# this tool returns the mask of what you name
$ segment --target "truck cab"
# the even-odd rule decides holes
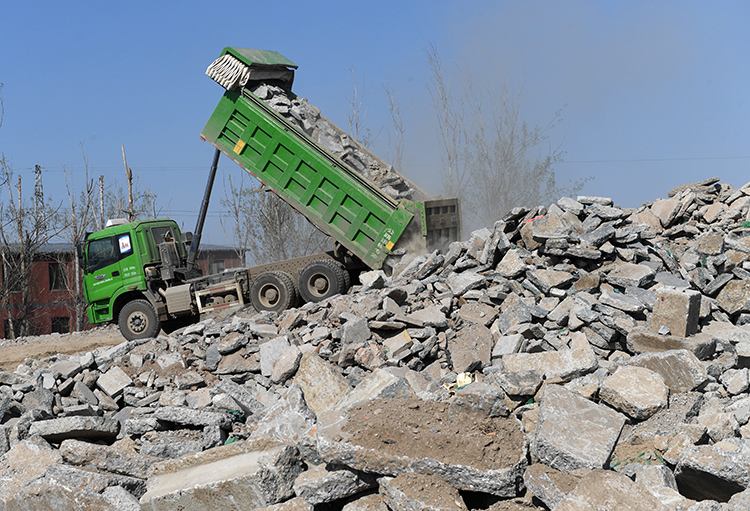
[[[191,237],[183,234],[173,220],[164,219],[130,222],[115,219],[108,221],[106,229],[87,234],[80,251],[82,259],[84,296],[88,304],[87,315],[90,323],[97,324],[117,321],[126,338],[154,337],[164,325],[167,329],[196,314],[193,310],[184,311],[178,316],[168,313],[164,296],[166,288],[196,276],[186,269],[187,247]]]

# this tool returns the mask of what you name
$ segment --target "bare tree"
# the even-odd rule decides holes
[[[0,307],[8,311],[8,323],[9,331],[5,332],[6,336],[28,335],[33,333],[31,329],[35,306],[31,299],[32,283],[32,266],[34,261],[43,254],[45,246],[63,230],[58,207],[53,206],[44,196],[42,170],[40,166],[35,166],[35,181],[34,194],[29,207],[24,197],[21,176],[15,176],[4,157],[0,156],[0,173],[2,177],[2,186],[7,194],[7,203],[0,202],[0,258],[2,262],[3,278],[0,287]]]
[[[82,147],[83,167],[83,179],[79,190],[71,182],[70,175],[66,173],[66,187],[68,198],[68,206],[65,216],[65,230],[63,234],[66,240],[73,247],[73,252],[64,251],[57,254],[57,264],[61,270],[59,277],[62,281],[57,285],[66,291],[65,305],[69,308],[73,318],[73,329],[78,332],[84,328],[85,312],[85,302],[83,298],[81,289],[82,271],[80,261],[76,255],[75,250],[84,240],[87,231],[91,230],[98,226],[94,180],[89,177],[89,163],[87,155]]]
[[[371,130],[365,126],[365,115],[364,108],[354,69],[351,70],[352,80],[352,92],[349,100],[350,106],[350,110],[347,118],[348,132],[353,138],[365,147],[369,147],[373,141],[373,134]]]
[[[386,87],[384,89],[388,104],[392,127],[392,150],[393,152],[391,164],[397,169],[403,169],[403,157],[405,141],[405,130],[400,108],[396,96],[390,88]]]
[[[100,175],[99,180],[100,200],[100,217],[113,218],[125,216],[130,221],[147,217],[154,218],[160,215],[161,210],[157,202],[156,194],[147,188],[139,186],[137,177],[128,163],[124,145],[121,148],[123,164],[125,169],[126,189],[120,184],[110,185],[104,193],[104,177]]]
[[[432,74],[432,81],[431,90],[437,117],[437,123],[443,151],[444,165],[444,188],[446,193],[452,196],[461,196],[462,191],[466,190],[467,178],[463,157],[467,144],[466,124],[464,120],[463,111],[455,105],[455,100],[450,94],[440,58],[436,46],[431,46],[428,51],[428,60]]]
[[[148,189],[139,190],[137,177],[132,185],[133,193],[132,210],[130,204],[129,195],[126,189],[121,185],[110,185],[106,191],[104,200],[105,206],[105,218],[112,218],[125,216],[134,219],[149,217],[154,218],[158,216],[161,210],[157,202],[156,194]]]
[[[255,179],[249,184],[242,178],[238,183],[230,177],[222,204],[229,212],[229,218],[221,220],[223,227],[231,229],[235,242],[235,249],[239,257],[244,260],[245,251],[248,251],[253,263],[260,264],[293,257],[311,254],[326,249],[330,243],[327,236],[316,228],[303,216],[273,193],[265,189]]]
[[[561,118],[558,111],[547,126],[531,126],[522,118],[518,100],[507,92],[479,91],[469,85],[464,85],[464,95],[456,95],[451,91],[437,50],[433,46],[427,54],[432,73],[432,91],[445,163],[445,192],[462,198],[462,218],[467,229],[490,225],[513,207],[545,204],[566,193],[576,193],[584,184],[581,180],[563,188],[558,184],[555,166],[562,158],[563,152],[549,144],[548,133]]]

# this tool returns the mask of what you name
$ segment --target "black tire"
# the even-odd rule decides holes
[[[253,282],[250,288],[250,297],[252,305],[256,310],[260,311],[264,310],[276,312],[280,312],[296,305],[298,296],[292,278],[285,272],[275,271],[277,272],[265,272],[259,275]]]
[[[303,300],[307,302],[318,302],[337,294],[345,294],[348,289],[349,276],[347,271],[337,262],[330,260],[319,260],[308,264],[300,273],[298,283],[299,292]]]
[[[200,315],[189,315],[187,316],[183,316],[173,319],[162,322],[162,329],[166,334],[170,334],[179,329],[190,325],[196,323],[200,320]]]
[[[161,323],[157,316],[155,311],[150,302],[144,299],[138,299],[129,302],[123,306],[118,315],[118,324],[121,334],[128,340],[156,337],[161,329]]]

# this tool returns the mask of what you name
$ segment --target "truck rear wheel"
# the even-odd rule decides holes
[[[257,277],[253,282],[250,289],[250,296],[251,302],[255,309],[259,311],[264,310],[280,312],[295,305],[297,301],[297,293],[292,279],[286,272],[264,272]]]
[[[308,302],[318,302],[337,294],[344,294],[348,289],[348,284],[349,280],[347,271],[339,264],[331,260],[319,260],[309,264],[300,272],[298,285],[302,298]]]
[[[121,309],[118,318],[118,326],[123,336],[128,340],[156,337],[161,329],[161,324],[151,303],[143,299],[138,299],[129,302]]]

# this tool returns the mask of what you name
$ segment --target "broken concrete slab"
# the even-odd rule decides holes
[[[389,508],[401,511],[469,511],[458,491],[447,483],[444,479],[434,475],[429,475],[409,473],[403,473],[394,478],[381,478],[379,488],[384,501]]]
[[[280,336],[264,342],[260,346],[260,366],[262,375],[268,377],[272,375],[274,365],[282,355],[286,349],[290,347],[290,344],[286,336]]]
[[[726,284],[719,293],[716,299],[716,303],[725,311],[731,315],[742,312],[750,312],[750,280],[733,280]]]
[[[654,201],[650,208],[651,212],[658,218],[663,227],[669,227],[675,219],[679,211],[680,205],[680,201],[675,198],[671,198],[669,199],[661,199]]]
[[[505,278],[514,278],[522,274],[526,269],[526,265],[522,253],[519,249],[512,249],[507,251],[496,267],[496,271]]]
[[[366,318],[361,318],[357,317],[349,320],[344,323],[341,330],[342,331],[341,335],[342,343],[347,344],[360,344],[368,340],[371,336],[371,332]]]
[[[474,289],[484,284],[484,277],[475,272],[469,271],[465,271],[460,273],[451,273],[447,278],[446,283],[454,295],[459,296],[472,289]]]
[[[645,265],[626,262],[618,262],[606,275],[606,279],[609,283],[623,288],[632,287],[643,287],[652,281],[656,273],[653,269]]]
[[[568,272],[549,269],[537,269],[527,273],[527,278],[543,292],[548,293],[551,288],[560,288],[565,287],[571,283],[575,278],[572,274]]]
[[[397,334],[384,340],[383,345],[387,357],[391,360],[400,360],[410,353],[410,349],[413,344],[413,340],[406,329]]]
[[[649,326],[652,332],[661,334],[665,328],[672,335],[682,337],[690,336],[698,332],[701,301],[701,294],[694,290],[664,286],[656,290],[656,301],[653,307],[653,313],[650,320]]]
[[[50,442],[60,442],[69,439],[113,440],[117,435],[119,431],[119,424],[117,420],[99,417],[71,416],[33,422],[29,430],[29,436],[38,435]]]
[[[504,392],[510,396],[519,397],[527,397],[534,396],[544,381],[544,375],[534,370],[510,372],[495,368],[491,368],[494,369],[488,375],[488,380],[498,385]]]
[[[364,379],[334,406],[338,409],[347,409],[358,404],[370,401],[375,399],[394,398],[401,398],[403,399],[415,397],[414,393],[406,379],[398,376],[392,372],[385,369],[376,369]]]
[[[63,460],[58,450],[53,450],[47,442],[38,437],[24,440],[15,445],[0,458],[0,478],[3,482],[0,486],[0,507],[4,507],[7,502],[31,481],[43,475],[48,467],[58,464]]]
[[[301,389],[295,385],[291,385],[285,392],[281,394],[279,400],[269,407],[251,435],[251,440],[271,439],[275,442],[297,447],[303,459],[315,462],[319,462],[314,431],[316,422],[314,413],[306,406]]]
[[[647,419],[658,411],[667,407],[669,394],[669,389],[660,375],[644,367],[632,366],[624,366],[618,368],[613,374],[604,379],[599,391],[600,399],[614,408],[639,421]]]
[[[705,368],[694,354],[686,350],[670,350],[658,353],[645,353],[629,359],[625,364],[644,367],[659,374],[672,392],[681,393],[701,388],[708,380],[708,375]]]
[[[143,455],[136,452],[134,445],[132,448],[101,445],[84,442],[77,440],[69,439],[63,441],[60,446],[60,453],[64,461],[69,464],[79,466],[90,466],[103,471],[144,479],[148,478],[148,468],[160,459]]]
[[[750,486],[750,440],[733,438],[720,441],[712,445],[697,445],[687,447],[683,452],[676,467],[675,474],[681,493],[689,498],[700,500],[710,499],[725,503],[733,495],[742,491]]]
[[[258,399],[257,396],[253,391],[252,387],[245,385],[240,385],[226,378],[216,385],[216,389],[230,397],[232,402],[231,409],[240,409],[245,415],[258,415],[264,413],[265,407]]]
[[[345,505],[342,509],[342,511],[390,511],[383,499],[382,495],[378,494],[374,494],[362,497],[361,497],[356,500]]]
[[[101,497],[115,510],[120,511],[140,511],[141,509],[138,499],[124,488],[120,486],[110,486],[101,493]]]
[[[645,309],[645,305],[637,298],[633,296],[612,291],[603,290],[599,298],[599,302],[603,304],[628,313],[637,313],[641,312]]]
[[[439,306],[431,305],[413,312],[404,318],[407,321],[425,326],[440,328],[445,328],[447,325],[447,319]]]
[[[260,442],[239,442],[156,465],[147,485],[147,491],[140,500],[142,508],[157,511],[172,511],[192,509],[200,509],[208,511],[244,510],[278,503],[293,496],[293,482],[302,469],[296,449],[292,447]]]
[[[122,476],[98,472],[93,470],[63,465],[54,465],[47,467],[42,475],[26,484],[23,488],[6,501],[5,510],[28,511],[60,509],[100,510],[113,511],[108,499],[102,496],[107,487],[120,486],[130,492],[137,495],[143,494],[143,480]]]
[[[133,383],[130,377],[118,366],[114,366],[97,379],[97,386],[104,392],[111,397],[115,398],[126,388]]]
[[[359,474],[345,468],[336,468],[329,470],[323,465],[314,465],[298,475],[294,483],[294,493],[312,505],[316,505],[335,501],[347,498],[362,492],[374,486],[374,478],[364,478]]]
[[[525,373],[532,371],[543,375],[548,382],[566,382],[594,371],[598,366],[598,360],[585,337],[580,334],[575,334],[571,343],[571,349],[565,349],[558,351],[552,351],[536,353],[518,353],[502,356],[502,367],[505,371],[513,373]]]
[[[671,511],[642,486],[637,484],[625,475],[612,471],[596,470],[582,478],[576,488],[567,495],[554,510],[557,511],[581,511],[586,510],[609,511],[618,511],[627,509],[629,511]]]
[[[452,402],[458,406],[462,406],[471,410],[484,412],[488,417],[507,417],[510,413],[506,401],[506,397],[500,385],[476,381],[455,390],[455,395]]]
[[[359,470],[394,476],[408,471],[440,476],[456,489],[485,492],[504,497],[515,496],[520,489],[519,484],[526,462],[525,448],[519,422],[512,418],[491,418],[461,409],[451,409],[449,404],[399,399],[369,402],[346,412],[332,411],[319,416],[318,433],[318,449],[324,460]]]
[[[375,270],[373,271],[367,271],[360,273],[359,280],[362,285],[364,289],[381,289],[385,284],[386,280],[386,276],[382,270]]]
[[[750,381],[748,375],[748,368],[742,368],[740,369],[730,369],[726,371],[720,376],[719,380],[729,394],[733,396],[744,393],[747,391],[750,386]]]
[[[481,324],[471,324],[459,331],[454,339],[450,340],[448,344],[448,350],[454,371],[459,372],[466,372],[483,367],[489,364],[491,360],[491,352],[493,345],[493,338],[489,329]]]
[[[302,357],[296,374],[292,381],[302,389],[306,403],[313,412],[318,415],[331,408],[349,392],[350,387],[345,378],[330,364],[314,353],[306,353]]]
[[[275,383],[284,383],[295,374],[299,366],[300,361],[302,357],[302,353],[297,346],[290,346],[284,349],[279,357],[275,362],[271,374],[271,381]]]
[[[702,360],[706,360],[712,357],[716,350],[716,341],[715,337],[704,332],[699,333],[690,337],[682,337],[671,335],[662,335],[643,327],[636,327],[628,332],[626,341],[628,349],[635,353],[651,353],[668,351],[673,350],[687,350],[691,352],[698,358]]]
[[[50,366],[50,371],[55,375],[64,379],[72,377],[82,370],[82,366],[78,358],[70,358],[66,359],[60,360]]]
[[[575,489],[583,476],[580,472],[563,472],[540,463],[536,463],[529,466],[524,473],[524,483],[528,491],[537,499],[550,509],[554,509],[569,493]]]
[[[494,321],[498,314],[497,308],[487,304],[475,302],[465,303],[459,310],[458,314],[461,319],[467,322],[472,323],[481,324],[488,327]]]
[[[539,420],[533,441],[537,457],[543,463],[559,470],[566,471],[582,468],[603,468],[607,466],[612,452],[626,420],[624,416],[607,407],[594,403],[567,389],[558,385],[546,385],[542,391],[541,404],[539,410]]]
[[[750,343],[750,325],[734,325],[731,323],[716,321],[712,321],[703,327],[701,333],[712,337],[725,346],[729,346],[741,343]]]
[[[191,408],[172,406],[157,407],[154,412],[153,417],[160,421],[170,423],[189,426],[198,426],[203,427],[212,426],[216,426],[222,429],[231,429],[232,417],[225,413],[216,411],[204,410],[195,410]]]
[[[506,355],[518,352],[523,344],[524,340],[523,336],[520,334],[498,335],[497,336],[493,335],[496,339],[491,355],[493,359],[500,358]]]

